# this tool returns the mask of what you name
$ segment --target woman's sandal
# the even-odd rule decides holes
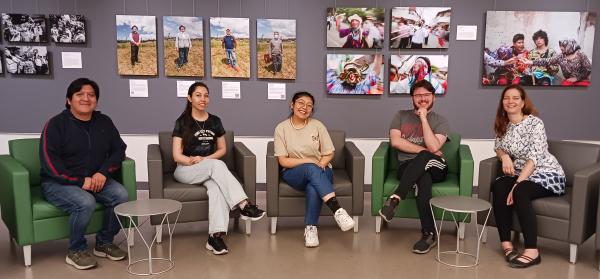
[[[513,248],[508,248],[504,249],[505,260],[510,263],[513,259],[519,256],[519,253]]]
[[[541,262],[541,255],[539,255],[534,259],[528,256],[521,254],[510,261],[510,267],[515,268],[526,268],[530,266],[540,264]],[[527,262],[523,262],[518,260],[521,259],[527,260]]]

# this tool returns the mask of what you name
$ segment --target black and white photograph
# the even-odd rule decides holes
[[[50,71],[47,48],[43,46],[13,46],[9,47],[6,47],[4,51],[4,55],[7,72],[16,75],[49,75]]]
[[[5,41],[10,42],[33,43],[41,43],[48,42],[46,26],[45,16],[40,14],[31,15],[27,14],[10,14],[2,13],[2,23],[3,33]]]
[[[51,41],[55,43],[76,44],[86,44],[86,33],[85,18],[83,15],[61,14],[63,15],[55,14],[50,14],[49,17],[49,24],[50,30],[49,34]]]

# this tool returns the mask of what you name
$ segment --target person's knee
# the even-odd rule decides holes
[[[72,201],[76,206],[76,211],[82,212],[86,212],[90,213],[94,211],[96,206],[96,200],[92,195],[88,194],[89,195],[83,195],[80,197]]]
[[[115,204],[121,204],[126,202],[129,200],[129,196],[127,191],[123,186],[116,188],[119,190],[116,190],[114,196],[114,200]]]
[[[526,187],[528,186],[524,185],[517,185],[513,190],[513,195],[512,193],[513,201],[516,204],[529,202],[530,198],[529,195],[529,191],[527,191]]]
[[[224,161],[223,161],[219,159],[204,159],[209,161],[212,165],[213,169],[218,170],[223,170],[227,169],[227,166]]]

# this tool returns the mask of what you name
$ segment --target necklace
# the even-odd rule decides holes
[[[204,131],[204,128],[206,123],[208,119],[209,118],[205,119],[207,120],[201,121],[200,122],[202,122],[202,126],[200,126],[199,122],[199,121],[194,118],[192,116],[192,118],[196,124],[197,127],[200,128],[200,131]]]
[[[298,128],[295,126],[292,120],[292,117],[290,117],[289,120],[291,125],[294,129],[299,130],[305,127],[306,127],[307,123],[308,120],[306,120],[304,121],[304,125],[302,127]]]

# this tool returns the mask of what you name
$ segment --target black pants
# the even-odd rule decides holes
[[[281,72],[282,66],[282,55],[280,54],[272,54],[272,63],[273,71],[276,72]]]
[[[423,48],[423,44],[422,43],[416,44],[418,43],[411,43],[411,48],[414,49],[421,49]]]
[[[506,203],[507,197],[516,181],[517,177],[503,176],[495,180],[492,185],[493,197],[493,207],[495,219],[501,242],[510,241],[510,233],[512,228],[513,210],[516,210],[517,215],[524,239],[524,244],[526,249],[532,249],[537,248],[537,227],[536,216],[531,201],[538,198],[546,197],[556,195],[551,191],[534,182],[526,180],[519,183],[513,190],[513,203],[510,207]]]
[[[133,65],[137,62],[139,62],[138,57],[139,47],[137,45],[131,44],[131,64]]]
[[[432,196],[432,183],[445,180],[447,175],[447,165],[442,158],[427,151],[422,151],[413,159],[401,163],[398,169],[398,176],[400,183],[393,194],[399,195],[403,201],[416,183],[416,202],[422,228],[422,231],[430,232],[434,232],[435,227],[429,203]]]

